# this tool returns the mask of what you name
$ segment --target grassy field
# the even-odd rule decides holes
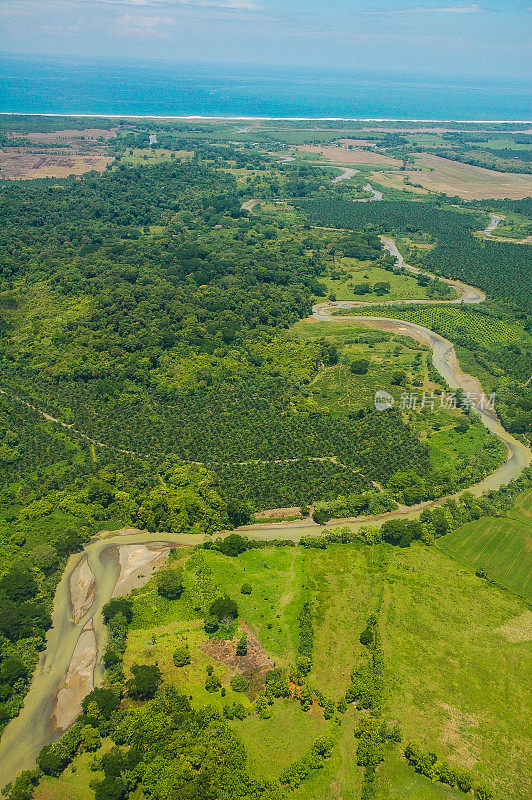
[[[504,518],[485,518],[463,525],[456,531],[438,540],[438,546],[445,552],[476,570],[483,570],[489,578],[519,594],[529,601],[532,601],[532,491],[522,493],[517,502]]]
[[[76,757],[70,766],[66,768],[63,774],[57,778],[45,776],[34,793],[34,800],[83,800],[94,800],[94,792],[89,786],[89,781],[100,780],[105,776],[103,772],[90,770],[90,763],[93,758],[94,753],[83,753]],[[102,754],[110,746],[110,742],[104,742],[98,754]]]
[[[309,550],[305,555],[305,565],[309,595],[313,600],[315,630],[313,668],[310,679],[312,684],[318,686],[335,701],[344,695],[349,685],[351,665],[362,650],[359,640],[360,633],[365,627],[368,616],[374,609],[378,595],[378,564],[374,563],[375,554],[369,547],[345,547],[338,545],[323,551]]]
[[[397,159],[367,150],[359,149],[354,149],[350,150],[344,147],[303,145],[297,148],[299,152],[312,155],[316,158],[319,158],[336,163],[347,164],[356,164],[395,167],[401,166],[402,162]]]
[[[531,790],[523,770],[529,725],[526,709],[530,701],[526,658],[527,642],[512,633],[526,622],[526,606],[521,600],[486,582],[436,548],[417,544],[405,549],[385,545],[365,546],[360,544],[317,550],[298,548],[250,550],[233,559],[214,551],[183,551],[186,590],[179,601],[166,601],[156,593],[154,580],[134,594],[133,620],[127,642],[126,673],[133,662],[159,664],[166,681],[179,687],[197,706],[208,703],[217,708],[236,699],[252,709],[252,698],[230,690],[231,665],[204,652],[208,640],[195,607],[201,600],[193,576],[203,575],[202,591],[207,603],[213,594],[226,593],[237,601],[241,615],[276,664],[289,666],[296,659],[298,639],[297,616],[306,597],[311,600],[314,634],[313,665],[308,684],[334,700],[342,696],[361,648],[359,637],[370,613],[378,613],[385,664],[385,719],[399,722],[404,743],[412,742],[487,779],[496,789],[496,798],[520,800]],[[231,722],[245,744],[250,770],[258,776],[275,780],[286,766],[307,752],[317,736],[329,735],[335,744],[330,758],[291,794],[294,800],[360,800],[362,770],[356,766],[355,724],[361,712],[352,707],[327,722],[316,705],[306,714],[293,699],[275,700],[270,719],[263,720],[256,714]],[[377,773],[376,800],[458,800],[461,794],[416,774],[400,755],[400,747],[391,744]],[[93,800],[87,785],[87,757],[80,756],[60,780],[46,779],[36,800]],[[176,644],[189,643],[192,665],[176,669],[171,657]],[[209,663],[227,692],[206,692],[203,684]],[[531,514],[530,499],[521,498],[512,513]],[[244,581],[253,587],[250,595],[240,593]]]
[[[470,769],[478,776],[485,776],[496,787],[496,796],[510,800],[521,800],[530,794],[530,781],[524,770],[530,726],[527,710],[531,702],[527,656],[530,651],[526,641],[511,641],[501,630],[523,617],[526,607],[523,603],[474,575],[469,568],[464,570],[437,549],[414,546],[406,550],[388,549],[381,616],[389,715],[400,722],[404,741],[412,741],[448,760]]]
[[[396,275],[379,267],[370,266],[368,262],[358,262],[353,259],[343,258],[340,263],[341,269],[350,273],[350,277],[339,280],[328,277],[320,279],[326,285],[330,294],[334,294],[339,301],[346,300],[364,302],[385,302],[395,300],[428,299],[428,294],[426,288],[419,285],[416,279],[407,275]],[[357,284],[368,283],[373,287],[378,282],[386,282],[390,284],[390,291],[383,295],[378,295],[373,291],[366,294],[356,294],[353,289]]]
[[[489,440],[493,442],[497,441],[486,429],[481,423],[476,422],[470,426],[466,432],[459,432],[452,426],[440,431],[435,431],[429,441],[429,450],[432,467],[436,470],[441,470],[450,464],[454,464],[464,458],[471,458],[474,454],[479,452]],[[501,458],[506,458],[506,448],[501,444]]]
[[[307,713],[303,712],[298,704],[290,699],[282,699],[274,704],[272,718],[263,720],[254,714],[241,721],[234,720],[234,727],[245,743],[249,766],[252,772],[259,777],[272,780],[277,779],[283,770],[291,764],[294,760],[303,756],[318,737],[329,735],[330,725],[323,718],[322,713],[314,709]]]
[[[416,183],[431,191],[444,193],[450,196],[458,196],[467,200],[487,198],[503,198],[518,199],[526,197],[532,194],[532,176],[523,174],[514,174],[504,173],[439,157],[431,154],[423,154],[415,159],[417,168],[421,167],[422,171],[406,171],[412,183]]]
[[[439,783],[434,783],[428,778],[414,771],[400,754],[398,748],[393,747],[388,750],[384,761],[377,773],[375,800],[457,800],[464,797],[461,792]]]
[[[151,148],[137,148],[127,151],[122,158],[121,163],[125,163],[131,165],[151,164],[167,162],[173,160],[178,162],[183,161],[189,161],[195,153],[191,150],[171,150],[149,147]]]
[[[320,405],[339,411],[350,411],[362,407],[373,406],[375,390],[380,387],[389,391],[393,389],[392,378],[399,372],[405,372],[410,383],[421,387],[427,378],[426,361],[428,349],[411,340],[362,327],[347,321],[343,323],[339,320],[331,323],[299,322],[291,328],[290,335],[300,340],[312,340],[316,338],[324,338],[336,344],[340,354],[340,360],[337,364],[319,372],[309,388],[312,398]],[[368,371],[363,375],[351,373],[350,366],[352,362],[363,358],[369,361]]]

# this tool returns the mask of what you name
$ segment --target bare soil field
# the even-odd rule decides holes
[[[8,148],[0,152],[0,178],[14,180],[51,177],[62,178],[72,174],[80,175],[92,170],[103,172],[113,159],[99,154],[84,155],[65,153],[49,153],[45,154],[28,152],[23,148]]]
[[[360,149],[354,149],[350,150],[346,148],[330,146],[323,147],[312,145],[302,145],[297,148],[300,152],[304,152],[323,157],[334,163],[365,164],[393,167],[401,166],[402,162],[397,159],[369,151]]]
[[[44,132],[33,132],[25,133],[23,138],[35,143],[39,143],[67,145],[71,143],[78,145],[82,141],[96,142],[100,139],[108,140],[116,137],[116,129],[103,129],[93,128],[95,129],[73,130],[63,130]],[[17,137],[21,135],[17,133],[7,134]]]
[[[454,161],[430,154],[424,154],[416,158],[416,163],[428,171],[417,171],[407,172],[411,181],[419,184],[432,191],[444,193],[451,196],[458,196],[467,200],[489,198],[504,199],[502,198],[519,199],[532,195],[532,176],[514,173],[504,173]]]

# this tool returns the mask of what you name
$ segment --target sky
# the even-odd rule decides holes
[[[363,3],[358,0],[0,0],[0,51],[5,53],[171,60],[189,62],[328,67],[348,70],[469,76],[476,79],[496,76],[500,80],[519,80],[530,76],[532,32],[532,0],[375,0]]]

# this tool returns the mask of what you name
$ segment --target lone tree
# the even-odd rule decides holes
[[[179,570],[166,569],[159,572],[157,576],[157,590],[158,594],[170,600],[175,600],[180,598],[183,592],[184,588],[182,583],[181,574]]]
[[[238,608],[236,602],[227,596],[226,596],[215,599],[209,608],[209,614],[214,616],[221,622],[226,619],[236,619],[238,616]]]
[[[368,370],[369,366],[369,361],[363,358],[359,359],[353,361],[351,365],[350,369],[353,374],[366,374]]]
[[[231,534],[221,541],[220,548],[221,552],[226,556],[235,557],[244,552],[247,548],[247,542],[245,538],[238,534]]]

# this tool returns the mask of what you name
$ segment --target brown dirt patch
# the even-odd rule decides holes
[[[58,144],[63,145],[73,143],[77,144],[85,142],[94,143],[101,139],[108,140],[116,137],[117,133],[117,129],[106,129],[90,128],[81,130],[63,130],[44,132],[33,132],[21,134],[17,133],[7,134],[16,137],[23,136],[23,138],[35,143]]]
[[[282,519],[297,516],[301,516],[301,510],[299,506],[295,507],[278,508],[261,511],[254,514],[256,520],[277,518]]]
[[[401,166],[402,162],[397,159],[367,150],[359,149],[354,149],[350,150],[344,147],[304,145],[297,148],[299,151],[320,156],[334,163],[365,164],[394,167],[395,166]]]
[[[416,158],[416,163],[425,170],[432,171],[410,171],[406,172],[412,182],[420,184],[431,191],[442,192],[451,196],[458,196],[467,200],[488,198],[505,199],[520,199],[532,195],[532,175],[499,172],[472,165],[462,163],[431,154],[424,154]]]
[[[265,650],[249,626],[242,620],[240,626],[239,634],[246,633],[248,646],[246,656],[239,656],[235,653],[239,636],[236,636],[229,640],[221,640],[211,639],[201,645],[200,649],[212,658],[228,667],[235,672],[256,681],[264,676],[266,672],[274,667],[274,662],[270,659]]]
[[[532,611],[528,610],[510,620],[504,625],[496,629],[495,632],[503,635],[506,639],[512,643],[527,642],[532,641]]]
[[[71,175],[80,175],[93,170],[103,172],[114,159],[110,157],[98,154],[82,155],[67,153],[34,153],[28,152],[23,148],[8,148],[0,152],[0,177],[4,179],[17,180],[49,177],[62,178]]]
[[[475,734],[471,734],[469,729],[478,727],[479,721],[475,715],[464,713],[457,709],[445,703],[439,703],[449,717],[444,727],[440,739],[443,744],[447,744],[451,746],[454,754],[458,757],[459,763],[469,769],[473,768],[477,758],[472,751],[476,741],[479,737]]]

